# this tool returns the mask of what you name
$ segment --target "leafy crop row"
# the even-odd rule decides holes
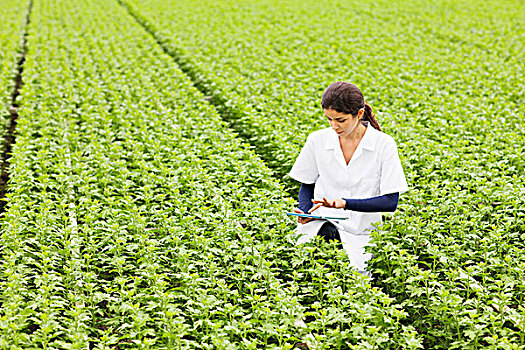
[[[338,80],[350,80],[362,88],[367,99],[378,111],[381,126],[397,140],[411,189],[394,218],[389,217],[382,232],[374,236],[373,259],[375,281],[410,313],[410,322],[425,339],[425,345],[434,348],[523,348],[525,332],[524,286],[523,281],[525,214],[525,121],[523,111],[525,84],[523,34],[525,22],[523,2],[469,1],[465,2],[403,1],[344,2],[284,1],[196,1],[190,2],[124,0],[126,6],[176,58],[201,89],[212,96],[220,111],[243,137],[249,140],[281,178],[287,173],[308,133],[325,125],[319,104],[321,93],[329,83]]]
[[[35,1],[30,24],[17,138],[11,162],[10,193],[0,241],[0,348],[205,348],[232,349],[289,348],[306,338],[326,349],[353,346],[361,348],[417,348],[421,344],[412,327],[402,324],[407,314],[385,294],[370,286],[369,280],[352,271],[343,252],[322,242],[298,250],[291,237],[291,224],[281,213],[291,205],[261,160],[228,129],[215,110],[155,42],[119,4],[106,1]],[[306,329],[293,326],[298,319],[306,320]]]
[[[18,57],[20,53],[21,42],[25,16],[27,9],[27,2],[16,0],[6,0],[1,3],[2,8],[0,14],[0,108],[0,116],[2,117],[0,131],[3,135],[5,131],[7,119],[6,118],[9,114],[8,109],[11,103],[11,99],[14,88]]]

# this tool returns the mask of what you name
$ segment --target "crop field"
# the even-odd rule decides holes
[[[525,349],[525,21],[525,1],[517,0],[414,1],[177,0],[3,0],[0,9],[0,108],[3,138],[0,251],[0,349],[293,349]],[[410,188],[394,214],[384,214],[384,227],[372,234],[371,280],[353,270],[343,250],[321,240],[300,246],[294,245],[294,222],[283,214],[295,206],[298,185],[286,176],[309,133],[326,126],[319,99],[330,82],[348,80],[361,88],[385,132],[395,138]]]

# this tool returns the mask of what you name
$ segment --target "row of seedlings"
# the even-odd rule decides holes
[[[29,8],[29,2],[24,2],[11,0],[7,0],[2,3],[2,10],[0,13],[0,120],[0,133],[1,137],[0,148],[1,159],[0,168],[0,213],[3,212],[5,190],[8,180],[8,174],[7,172],[9,152],[9,145],[12,141],[12,132],[15,125],[11,120],[16,119],[16,106],[12,98],[16,98],[15,91],[17,83],[18,64],[23,53],[23,38],[25,21],[27,17]]]
[[[26,15],[28,7],[28,3],[14,0],[7,0],[2,2],[2,11],[0,14],[0,73],[0,114],[2,117],[2,131],[6,129],[7,118],[12,101],[13,90],[15,86],[15,80],[17,69],[17,63],[19,59],[22,38]]]

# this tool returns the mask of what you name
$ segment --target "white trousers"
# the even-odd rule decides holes
[[[354,234],[344,230],[343,227],[336,222],[330,221],[336,226],[339,232],[344,250],[345,250],[352,266],[356,268],[360,273],[365,275],[370,276],[369,272],[366,265],[367,261],[371,259],[372,255],[373,254],[365,252],[365,246],[370,242],[370,234],[366,233]],[[326,220],[315,220],[304,224],[298,224],[296,232],[297,240],[297,245],[311,241],[315,237]]]

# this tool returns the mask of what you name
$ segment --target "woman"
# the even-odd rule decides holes
[[[328,240],[333,239],[341,242],[352,264],[360,273],[367,274],[366,263],[371,257],[371,253],[365,253],[365,248],[370,238],[370,233],[381,220],[381,211],[396,211],[399,195],[408,189],[394,139],[383,133],[370,107],[365,101],[361,92],[355,85],[345,82],[337,82],[330,85],[323,94],[321,105],[330,127],[310,133],[289,175],[302,184],[299,194],[299,208],[293,209],[297,213],[316,212],[315,214],[334,217],[347,217],[348,220],[330,221],[298,217],[298,243],[308,242],[317,234]]]

